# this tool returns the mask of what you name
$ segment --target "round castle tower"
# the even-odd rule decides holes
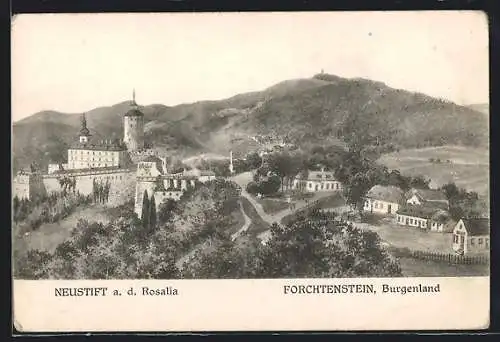
[[[132,107],[124,116],[124,142],[127,147],[128,151],[138,151],[144,149],[144,117],[143,113],[139,110],[135,100],[135,89],[133,93]]]

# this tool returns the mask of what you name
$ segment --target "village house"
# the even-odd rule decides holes
[[[489,243],[490,235],[489,219],[485,218],[462,218],[455,226],[453,230],[453,236],[452,249],[458,254],[463,254],[487,252],[489,251],[490,247]]]
[[[305,174],[300,174],[296,176],[293,182],[293,188],[299,190],[307,192],[313,192],[336,191],[341,191],[343,187],[342,188],[342,183],[335,179],[333,172],[322,169],[321,171],[309,171]]]
[[[442,209],[426,205],[421,205],[407,204],[400,207],[396,213],[396,220],[397,224],[407,226],[413,227],[434,232],[444,232],[448,233],[452,232],[456,222],[451,219],[448,212]]]
[[[439,208],[446,210],[450,209],[449,208],[449,202],[444,192],[439,190],[433,189],[417,189],[413,188],[405,194],[406,199],[406,203],[414,205],[426,205],[430,207]]]
[[[404,195],[403,191],[399,188],[394,186],[389,186],[375,185],[370,189],[365,197],[365,200],[363,208],[364,211],[367,212],[379,214],[387,214],[392,215],[396,213],[404,201]]]

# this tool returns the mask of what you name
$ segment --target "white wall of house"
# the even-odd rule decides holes
[[[342,186],[341,182],[333,180],[325,180],[321,181],[311,180],[294,180],[293,185],[293,189],[301,189],[308,192],[318,192],[337,191],[342,191]]]
[[[433,232],[443,232],[444,224],[434,221],[430,219],[413,216],[401,214],[397,214],[396,219],[396,223],[400,225],[416,227],[423,229],[429,229]]]
[[[91,168],[112,167],[116,167],[120,166],[124,159],[125,151],[94,150],[76,149],[68,149],[68,169],[82,169]]]
[[[489,250],[490,246],[489,235],[474,236],[470,236],[465,228],[464,224],[461,219],[456,225],[453,230],[453,238],[452,247],[454,251],[458,251],[463,250],[463,254],[478,252],[484,252]]]
[[[381,214],[395,214],[399,208],[399,204],[381,200],[377,199],[368,199],[370,198],[366,199],[363,208],[363,210],[367,212],[371,212]]]
[[[430,230],[432,231],[439,232],[443,232],[444,226],[444,225],[445,224],[434,221],[431,220],[430,226]]]
[[[396,218],[396,222],[401,225],[416,227],[423,229],[427,229],[428,221],[428,219],[412,216],[407,215],[397,214]]]
[[[468,234],[466,229],[462,220],[460,220],[454,228],[453,231],[453,240],[452,247],[455,252],[462,251],[465,255],[468,251],[467,245]]]

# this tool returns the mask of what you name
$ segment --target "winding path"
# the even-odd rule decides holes
[[[247,184],[253,180],[252,172],[246,172],[234,176],[229,178],[241,187],[241,196],[245,197],[251,203],[263,220],[270,225],[274,223],[279,223],[287,216],[308,206],[309,202],[304,200],[297,201],[294,209],[285,209],[276,213],[272,214],[267,214],[264,210],[261,204],[251,195],[246,191]],[[259,234],[258,237],[265,244],[270,237],[270,229]],[[332,193],[327,192],[316,194],[316,199],[332,195]]]
[[[239,204],[240,206],[240,211],[242,212],[244,219],[244,223],[243,227],[231,236],[231,238],[233,241],[244,232],[247,230],[252,222],[245,212],[242,204],[240,200]]]

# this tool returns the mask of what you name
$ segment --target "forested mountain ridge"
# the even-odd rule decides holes
[[[380,82],[363,79],[348,79],[326,74],[319,74],[310,78],[284,81],[262,91],[240,94],[224,100],[214,101],[205,101],[168,107],[160,104],[140,106],[145,115],[146,141],[171,153],[192,154],[202,152],[212,152],[224,154],[230,149],[252,150],[258,147],[253,138],[258,135],[280,137],[303,148],[319,144],[344,143],[381,153],[400,149],[451,144],[465,146],[486,147],[488,143],[488,117],[476,110],[422,94],[391,88]],[[33,160],[43,166],[50,161],[64,161],[67,147],[78,134],[81,116],[49,111],[42,111],[13,124],[13,139],[14,169],[27,166]],[[110,139],[121,138],[123,114],[130,108],[130,102],[126,101],[112,106],[97,108],[86,112],[87,122],[96,139]]]

